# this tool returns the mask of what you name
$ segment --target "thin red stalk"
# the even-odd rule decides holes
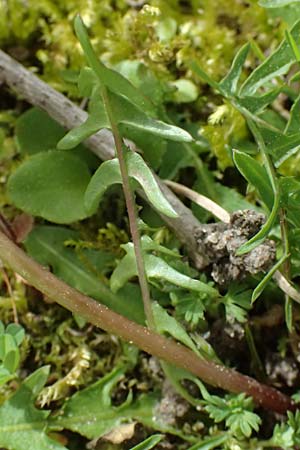
[[[145,269],[140,236],[137,219],[136,209],[133,192],[130,185],[128,173],[123,151],[122,139],[119,132],[117,125],[114,119],[113,111],[111,109],[110,103],[106,87],[102,87],[101,92],[103,100],[110,123],[115,144],[116,152],[119,162],[124,195],[127,209],[131,235],[134,246],[138,275],[147,323],[150,328],[154,330],[155,326],[153,316],[149,288]]]
[[[269,410],[280,413],[295,409],[295,406],[290,398],[273,388],[262,384],[251,378],[228,368],[200,358],[192,351],[171,339],[162,336],[121,316],[103,305],[84,295],[57,278],[45,268],[33,260],[0,231],[0,259],[13,270],[18,273],[33,286],[47,296],[74,313],[79,314],[95,325],[110,333],[117,335],[127,341],[131,342],[141,349],[167,362],[189,371],[211,385],[236,393],[243,392],[253,397],[255,403]]]

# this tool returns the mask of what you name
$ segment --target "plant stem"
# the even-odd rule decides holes
[[[127,168],[123,150],[123,144],[121,136],[114,118],[107,89],[105,86],[101,86],[101,93],[106,112],[110,122],[116,149],[116,153],[119,161],[123,189],[128,215],[130,229],[135,253],[139,282],[141,290],[145,314],[148,326],[154,330],[155,326],[152,310],[150,294],[145,268],[140,236],[138,226],[136,209],[133,191],[131,187]]]
[[[282,271],[286,279],[290,282],[290,258],[289,254],[290,252],[288,234],[288,225],[286,219],[286,213],[284,208],[280,208],[279,212],[280,218],[280,226],[282,242],[283,250],[283,254],[288,256],[282,266]],[[293,328],[293,306],[289,295],[285,294],[285,316],[286,322],[289,332],[292,332]]]
[[[139,325],[116,313],[105,306],[84,295],[57,278],[45,268],[33,260],[0,231],[0,259],[13,270],[18,273],[29,283],[44,294],[72,312],[80,315],[93,324],[132,343],[143,350],[174,365],[189,371],[199,377],[205,382],[214,386],[237,393],[244,392],[248,395],[252,396],[255,403],[269,410],[284,414],[288,410],[294,410],[295,406],[290,398],[273,388],[262,384],[251,378],[226,367],[201,358],[189,349],[171,339],[162,336],[144,327]]]

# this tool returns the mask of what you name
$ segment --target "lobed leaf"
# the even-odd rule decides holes
[[[129,176],[137,181],[143,189],[151,204],[159,211],[169,217],[177,217],[177,214],[162,193],[152,172],[141,156],[138,153],[129,151],[126,154],[125,158]],[[122,181],[118,159],[116,158],[102,163],[91,179],[85,194],[85,206],[88,213],[90,214],[94,213],[105,192],[110,185],[117,183],[122,183]]]
[[[52,425],[74,431],[90,439],[98,438],[113,430],[123,423],[130,423],[138,421],[157,430],[182,435],[179,431],[167,424],[163,424],[155,415],[155,409],[158,402],[157,394],[145,394],[133,401],[131,393],[121,405],[117,406],[113,406],[111,396],[112,391],[120,380],[124,377],[126,367],[118,367],[95,383],[73,395],[70,399],[66,401],[59,416],[52,420]]]
[[[49,372],[49,367],[46,366],[39,369],[32,374],[22,383],[20,387],[9,399],[4,402],[0,408],[0,446],[12,450],[27,450],[30,444],[30,450],[67,450],[64,446],[48,437],[46,433],[47,429],[49,412],[37,409],[34,405],[36,397],[46,382]]]
[[[214,288],[207,284],[183,274],[177,271],[161,258],[153,255],[145,254],[144,258],[146,273],[149,280],[156,279],[168,282],[180,287],[190,290],[194,290],[208,295],[214,297],[218,297],[219,295],[218,291]],[[129,243],[122,246],[127,254],[122,259],[112,274],[110,280],[110,285],[113,292],[117,292],[128,280],[137,275],[137,269],[133,244]]]
[[[184,328],[175,318],[168,314],[166,310],[160,306],[158,302],[153,302],[152,307],[153,315],[155,324],[157,331],[161,334],[167,334],[183,344],[188,347],[201,357],[210,360],[220,363],[220,361],[217,357],[211,345],[201,336],[197,336],[197,342],[195,343],[191,338]]]

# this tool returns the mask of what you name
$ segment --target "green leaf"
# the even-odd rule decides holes
[[[200,320],[204,319],[205,306],[203,301],[205,297],[202,294],[194,293],[185,294],[181,292],[178,296],[175,292],[171,292],[170,295],[172,301],[172,305],[176,307],[176,316],[180,318],[185,320],[186,322],[190,323],[191,327],[196,327]]]
[[[229,323],[232,322],[237,321],[244,324],[247,320],[247,313],[251,306],[251,290],[244,286],[240,284],[236,284],[232,283],[229,288],[228,291],[224,297],[222,297],[222,303],[225,305],[226,319]]]
[[[30,450],[67,450],[64,446],[48,437],[46,433],[47,419],[49,412],[37,409],[34,405],[35,398],[45,383],[49,373],[49,367],[42,367],[32,374],[23,382],[21,386],[0,408],[0,446],[10,450],[28,450],[30,445]]]
[[[161,334],[167,334],[183,344],[188,347],[201,357],[207,359],[220,363],[220,361],[217,357],[213,349],[209,343],[201,336],[197,334],[197,341],[194,342],[189,335],[185,330],[179,323],[175,318],[168,314],[166,310],[160,306],[157,302],[153,302],[152,307],[155,325],[157,330]]]
[[[153,394],[141,395],[137,400],[133,401],[130,394],[123,404],[116,406],[112,406],[111,395],[112,391],[119,381],[124,377],[125,369],[124,367],[114,369],[114,370],[89,387],[73,395],[70,399],[66,401],[59,416],[52,420],[52,424],[56,427],[61,427],[78,433],[90,439],[98,438],[118,427],[122,423],[129,423],[133,421],[138,421],[148,426],[161,431],[165,431],[180,435],[182,433],[168,425],[164,425],[155,415],[155,411],[158,401],[157,395]]]
[[[178,127],[151,118],[143,111],[138,108],[126,98],[107,90],[108,95],[115,122],[121,125],[125,134],[127,128],[152,134],[162,138],[177,141],[191,142],[193,139],[190,134],[186,131]],[[100,88],[95,88],[92,94],[89,111],[89,116],[86,122],[70,131],[58,144],[58,149],[68,149],[77,145],[85,139],[103,128],[112,128],[106,113],[101,93]]]
[[[17,145],[21,153],[30,154],[34,154],[46,150],[55,149],[57,142],[65,135],[65,130],[45,112],[35,107],[25,112],[17,119],[15,133],[16,131],[16,139]]]
[[[2,386],[12,379],[13,379],[15,375],[10,373],[10,371],[9,371],[1,365],[0,366],[0,386]]]
[[[157,332],[160,334],[164,334],[166,333],[192,350],[200,356],[202,356],[197,347],[193,341],[183,327],[177,322],[175,318],[169,315],[165,309],[160,306],[157,302],[152,302],[152,308],[154,320]]]
[[[162,440],[163,436],[164,435],[157,434],[149,437],[142,442],[135,446],[130,449],[131,450],[149,450],[153,448]]]
[[[89,104],[89,115],[86,121],[79,126],[69,131],[57,144],[57,148],[61,150],[67,150],[75,147],[83,141],[97,132],[103,128],[110,128],[110,122],[107,116],[101,97],[100,89],[95,87],[92,91],[91,98]]]
[[[271,230],[274,224],[277,219],[280,206],[280,192],[278,180],[276,176],[273,164],[267,151],[263,137],[260,131],[254,122],[248,118],[248,123],[249,127],[252,132],[259,147],[260,152],[262,156],[270,183],[274,194],[274,201],[271,212],[269,216],[264,224],[261,228],[259,232],[237,250],[236,254],[241,255],[250,251],[255,248],[263,242]]]
[[[285,303],[284,307],[285,313],[285,320],[287,328],[290,333],[292,333],[293,329],[293,307],[294,303],[291,298],[286,295],[285,298]]]
[[[210,396],[207,400],[207,405],[205,408],[211,418],[215,420],[216,423],[224,421],[226,425],[234,436],[240,437],[245,437],[249,438],[251,435],[253,430],[257,432],[261,423],[261,418],[256,414],[252,412],[253,408],[253,403],[251,398],[246,397],[244,393],[240,394],[226,394],[224,399],[215,395]]]
[[[222,80],[219,85],[224,92],[230,96],[236,94],[238,89],[238,84],[243,66],[246,60],[251,44],[247,43],[239,49],[234,59],[230,70],[226,76]]]
[[[284,134],[289,135],[298,134],[299,136],[300,126],[300,97],[299,95],[293,104],[293,105],[290,111],[290,117],[285,129]]]
[[[6,356],[6,354],[10,352],[10,351],[14,351],[17,349],[17,345],[14,339],[10,334],[4,333],[0,335],[0,360],[4,360]]]
[[[211,450],[217,448],[221,448],[220,446],[225,443],[228,439],[228,435],[224,433],[225,434],[218,435],[220,436],[209,437],[203,440],[189,448],[188,450]]]
[[[153,255],[145,254],[144,257],[145,266],[147,277],[151,280],[152,278],[168,282],[189,290],[194,290],[208,295],[214,297],[218,297],[219,295],[217,290],[207,284],[189,277],[181,273],[174,269],[166,262],[161,258]],[[137,275],[137,269],[133,244],[129,243],[122,246],[127,254],[122,259],[112,274],[110,280],[110,285],[113,292],[117,292],[129,279]]]
[[[286,39],[290,46],[294,54],[296,61],[299,62],[300,60],[300,54],[299,49],[295,40],[289,30],[285,30],[285,35]]]
[[[50,151],[37,154],[24,161],[10,177],[7,186],[9,196],[13,204],[25,212],[34,216],[39,216],[50,221],[58,223],[71,223],[88,217],[84,207],[84,194],[90,179],[90,174],[87,165],[75,155],[64,152],[56,151]]]
[[[277,88],[268,91],[268,92],[261,95],[246,96],[240,97],[236,100],[237,104],[249,111],[253,114],[257,114],[261,112],[270,104],[277,98],[282,89],[281,88]]]
[[[259,88],[269,81],[276,77],[286,73],[295,61],[295,55],[289,44],[285,39],[275,51],[258,67],[254,70],[244,83],[239,94],[242,96],[254,94]],[[296,42],[299,38],[300,26],[300,21],[298,21],[291,30],[291,36]]]
[[[181,273],[174,269],[167,263],[163,259],[153,255],[146,255],[145,260],[146,271],[148,278],[162,279],[180,287],[190,290],[194,290],[201,293],[206,294],[215,298],[219,296],[219,294],[217,290],[206,283],[202,282],[199,280],[193,279]]]
[[[143,189],[149,201],[156,209],[158,211],[169,217],[176,218],[179,216],[162,193],[152,172],[141,156],[135,152],[128,152],[126,156],[126,161],[128,169],[128,173],[130,177],[134,178],[140,185]]]
[[[276,8],[286,6],[298,2],[298,0],[259,0],[258,4],[263,7],[268,8]]]
[[[142,95],[140,91],[133,86],[128,80],[119,73],[106,67],[97,57],[90,42],[86,29],[80,16],[76,16],[74,22],[74,26],[77,37],[84,51],[87,60],[90,66],[93,70],[102,84],[114,92],[128,99],[141,110],[153,114],[155,113],[155,109],[150,101]]]
[[[160,189],[153,174],[143,159],[138,153],[129,151],[126,154],[125,158],[129,176],[137,181],[143,189],[150,202],[157,210],[170,217],[177,217],[177,214],[165,198]],[[109,186],[115,183],[121,183],[122,181],[118,159],[112,159],[101,164],[101,165],[92,177],[85,194],[85,204],[86,210],[90,213],[94,213],[104,193]]]
[[[260,131],[263,136],[268,153],[273,156],[274,164],[277,168],[278,167],[291,156],[296,153],[299,149],[300,145],[300,134],[299,130],[293,134],[284,134],[279,131],[275,131],[265,128],[260,128]],[[291,124],[291,129],[294,128],[295,124]]]
[[[192,136],[186,131],[179,127],[162,122],[162,121],[153,119],[147,115],[124,97],[108,91],[109,99],[114,116],[114,120],[118,123],[124,126],[126,132],[126,127],[130,127],[144,132],[153,134],[162,138],[180,142],[189,142],[193,141]]]
[[[275,273],[283,263],[290,256],[288,255],[284,255],[269,271],[261,281],[256,287],[253,292],[252,296],[251,303],[254,303],[255,301],[261,294],[265,288],[267,284],[271,279]]]
[[[55,121],[44,111],[34,107],[28,110],[19,117],[16,122],[16,140],[19,151],[25,155],[32,155],[38,153],[56,149],[57,144],[63,137],[66,131],[60,124]],[[92,152],[88,152],[86,148],[82,145],[78,145],[73,151],[73,154],[79,157],[88,164],[89,167],[93,169],[98,163],[98,158]]]
[[[25,331],[23,327],[19,325],[14,323],[10,323],[6,328],[6,333],[7,333],[14,337],[14,339],[17,345],[19,346],[23,340],[25,336]]]
[[[83,249],[79,254],[70,247],[66,247],[64,243],[70,239],[79,240],[79,234],[66,228],[46,226],[39,226],[34,229],[27,238],[24,244],[30,255],[43,265],[52,267],[53,272],[71,286],[101,302],[115,311],[139,323],[144,323],[144,314],[141,296],[138,286],[131,284],[127,285],[115,295],[110,290],[101,279],[101,275],[110,268],[115,256],[98,250]]]
[[[264,167],[259,164],[255,159],[245,153],[241,152],[237,150],[233,150],[233,157],[235,164],[240,172],[248,182],[256,188],[262,200],[268,208],[271,211],[274,201],[274,196],[271,184],[270,184],[267,172]]]
[[[89,214],[93,214],[97,209],[99,203],[108,187],[116,183],[121,184],[122,180],[120,170],[119,162],[117,158],[112,159],[102,163],[92,177],[87,187],[84,198],[84,202],[86,210]]]

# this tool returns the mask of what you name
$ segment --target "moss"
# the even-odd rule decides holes
[[[231,149],[234,145],[236,143],[246,138],[248,134],[246,123],[242,115],[228,103],[224,103],[223,105],[217,107],[214,113],[209,116],[208,120],[208,124],[202,127],[201,133],[209,142],[211,146],[211,152],[217,159],[218,167],[222,170],[234,165],[232,160]]]
[[[114,64],[126,59],[143,61],[160,78],[167,80],[174,80],[180,77],[189,79],[193,76],[185,67],[185,62],[192,57],[198,60],[208,73],[217,79],[225,74],[238,47],[250,39],[255,39],[262,50],[266,50],[276,42],[281,33],[280,29],[274,33],[274,20],[268,19],[264,10],[258,6],[256,0],[224,0],[180,1],[151,0],[140,9],[130,8],[126,0],[102,0],[100,8],[98,0],[91,0],[87,3],[80,0],[41,0],[37,2],[33,0],[11,0],[7,2],[1,0],[0,5],[0,44],[5,47],[24,46],[35,59],[35,64],[41,64],[44,79],[58,89],[66,91],[76,96],[76,89],[62,77],[62,73],[67,69],[77,70],[82,66],[83,60],[82,53],[73,31],[73,19],[77,13],[81,14],[93,38],[93,44],[104,61]],[[200,84],[200,80],[192,80]]]

